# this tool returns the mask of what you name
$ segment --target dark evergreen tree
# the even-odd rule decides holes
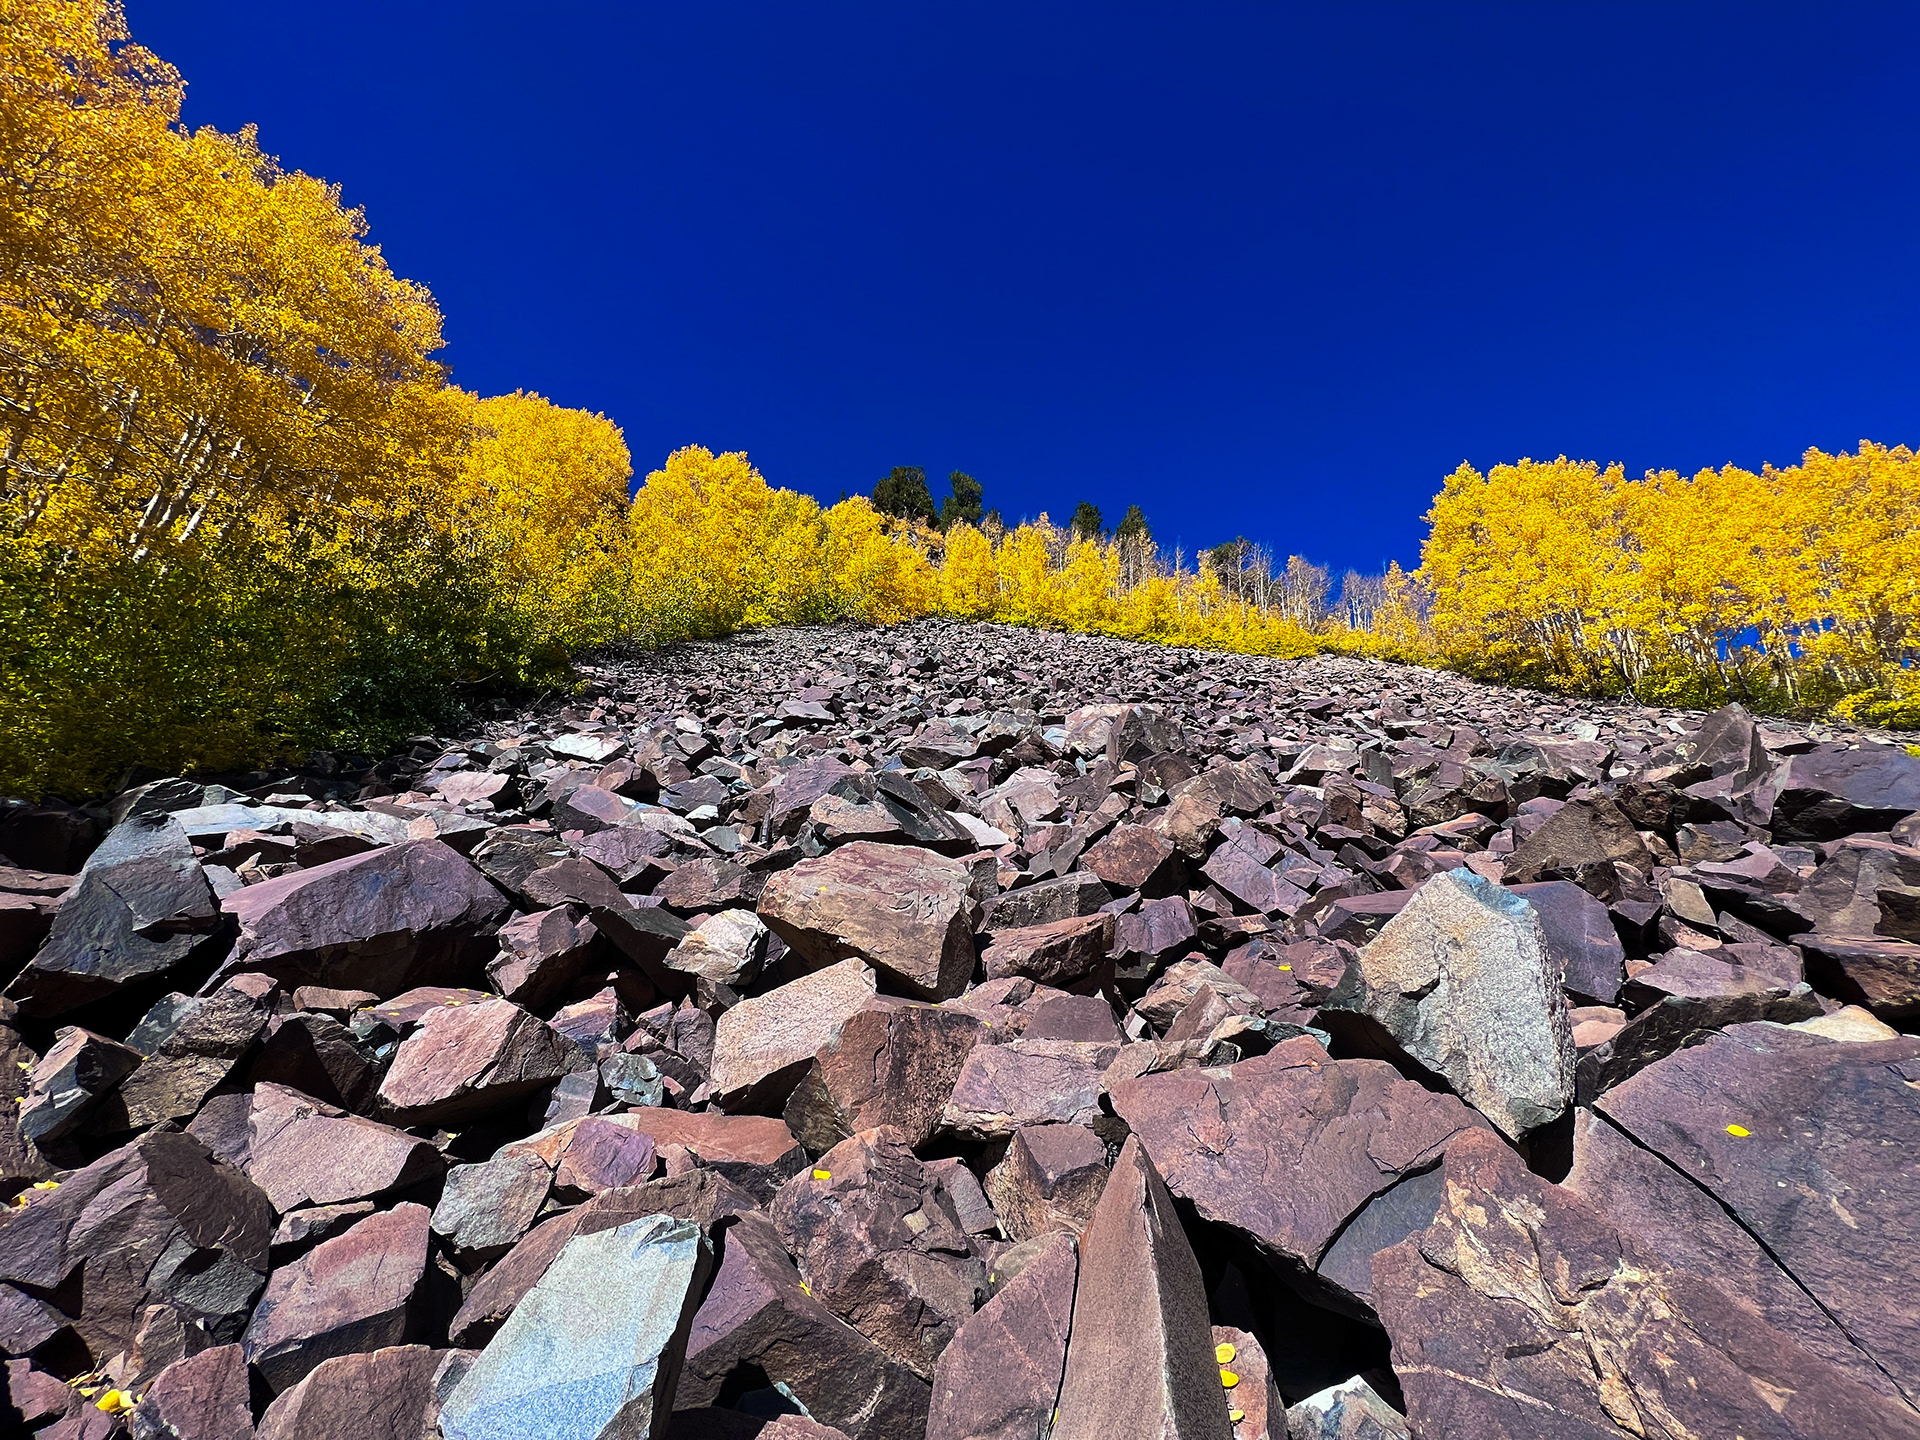
[[[982,503],[984,491],[981,483],[963,471],[955,470],[949,476],[951,495],[941,504],[940,521],[943,530],[961,521],[976,525],[980,523],[983,511]]]
[[[1133,504],[1128,507],[1115,532],[1116,539],[1122,542],[1150,542],[1152,537],[1146,518],[1139,505]]]
[[[893,467],[890,474],[876,485],[872,498],[875,508],[883,513],[902,519],[931,521],[935,516],[935,508],[923,468],[916,466]]]
[[[1075,508],[1069,526],[1071,532],[1076,538],[1087,539],[1097,539],[1103,531],[1103,520],[1100,510],[1093,503],[1082,500]]]

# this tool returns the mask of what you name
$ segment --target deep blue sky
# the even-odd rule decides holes
[[[1911,4],[999,4],[269,3],[252,0],[128,0],[133,33],[187,75],[189,122],[231,129],[251,120],[283,163],[340,182],[399,272],[430,285],[444,308],[455,380],[489,394],[522,386],[617,419],[642,474],[685,442],[747,451],[769,479],[832,499],[902,464],[971,471],[1010,519],[1092,498],[1113,518],[1140,502],[1163,542],[1209,543],[1241,533],[1340,567],[1415,561],[1426,503],[1453,465],[1564,453],[1645,468],[1793,461],[1805,447],[1920,441],[1920,8]]]

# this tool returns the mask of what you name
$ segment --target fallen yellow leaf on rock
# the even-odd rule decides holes
[[[1237,1357],[1237,1348],[1230,1342],[1221,1342],[1215,1346],[1215,1357],[1218,1364],[1224,1366],[1232,1362]]]
[[[831,1171],[824,1169],[814,1169],[812,1173],[812,1178],[816,1181],[827,1181],[832,1178]]]
[[[1223,1368],[1220,1372],[1221,1383],[1225,1389],[1232,1389],[1240,1383],[1240,1378],[1235,1372]]]
[[[1745,1138],[1750,1136],[1751,1132],[1746,1128],[1737,1124],[1731,1124],[1726,1127],[1726,1133],[1736,1138]]]

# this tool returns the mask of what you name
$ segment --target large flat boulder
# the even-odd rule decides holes
[[[979,1018],[960,1010],[914,1003],[899,1004],[873,1003],[847,1019],[836,1034],[823,1045],[789,1098],[783,1114],[795,1135],[814,1152],[824,1152],[856,1132],[886,1125],[900,1129],[916,1149],[932,1136],[967,1056],[987,1031]]]
[[[1920,1396],[1920,1300],[1902,1266],[1889,1264],[1890,1257],[1912,1255],[1920,1245],[1920,1193],[1914,1157],[1920,1150],[1920,1037],[1850,1044],[1770,1024],[1740,1024],[1668,1057],[1601,1096],[1595,1107],[1641,1145],[1662,1157],[1713,1197],[1909,1396]]]
[[[1322,1269],[1337,1236],[1370,1234],[1381,1226],[1360,1224],[1365,1211],[1433,1167],[1457,1136],[1485,1126],[1475,1113],[1458,1100],[1407,1081],[1385,1062],[1364,1059],[1332,1060],[1311,1038],[1296,1038],[1230,1067],[1174,1070],[1122,1082],[1112,1090],[1112,1104],[1153,1156],[1173,1193],[1191,1202],[1200,1218],[1235,1229],[1275,1256],[1311,1271]],[[1371,1251],[1360,1262],[1360,1276],[1324,1277],[1362,1301]],[[1395,1243],[1409,1231],[1370,1235],[1376,1242]]]
[[[473,865],[441,840],[421,840],[370,851],[231,891],[220,905],[238,924],[239,936],[232,967],[266,972],[287,983],[370,990],[386,998],[427,983],[457,985],[477,974],[493,948],[492,935],[509,912],[509,902]]]
[[[1611,1436],[1910,1437],[1920,1434],[1920,1413],[1859,1385],[1704,1279],[1666,1266],[1571,1192],[1534,1176],[1497,1136],[1485,1131],[1463,1136],[1448,1149],[1442,1205],[1428,1229],[1375,1257],[1374,1289],[1415,1435],[1468,1435],[1496,1440],[1598,1440]]]
[[[970,932],[969,871],[959,861],[911,846],[855,842],[771,876],[759,901],[759,917],[801,957],[814,966],[827,966],[851,957],[869,962],[909,996],[938,1000],[961,994],[973,974],[975,958]]]

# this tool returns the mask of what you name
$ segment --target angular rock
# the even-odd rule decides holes
[[[1866,936],[1881,929],[1883,907],[1878,897],[1881,890],[1920,887],[1920,850],[1869,836],[1850,836],[1826,848],[1826,858],[1789,899],[1790,907],[1812,924],[1814,930],[1828,934]]]
[[[390,996],[423,984],[458,984],[478,969],[491,947],[491,935],[508,912],[508,903],[467,860],[438,839],[396,845],[289,874],[232,892],[220,904],[238,922],[240,935],[232,967],[269,973],[285,983],[366,989]]]
[[[351,1115],[279,1085],[261,1084],[255,1092],[247,1119],[246,1172],[282,1215],[305,1206],[336,1204],[384,1196],[439,1177],[445,1163],[431,1142],[362,1117]]]
[[[1289,1440],[1412,1440],[1405,1417],[1395,1410],[1362,1378],[1357,1377],[1309,1396],[1285,1411],[1285,1433]]]
[[[669,969],[709,982],[735,987],[749,984],[757,977],[766,954],[769,931],[752,910],[730,909],[717,912],[693,928],[666,956],[662,963]]]
[[[556,1198],[571,1204],[605,1191],[633,1186],[649,1179],[655,1167],[656,1145],[637,1113],[620,1115],[592,1115],[562,1123],[547,1131],[504,1147],[495,1158],[536,1157],[550,1172]]]
[[[1920,1019],[1920,943],[1867,936],[1829,936],[1816,934],[1798,937],[1811,983],[1822,993],[1845,1002],[1862,1006],[1884,1021],[1905,1022]]]
[[[1213,1353],[1207,1303],[1201,1273],[1168,1193],[1136,1136],[1122,1149],[1104,1193],[1081,1240],[1079,1275],[1054,1435],[1059,1440],[1231,1440],[1232,1424]]]
[[[1572,1102],[1575,1060],[1558,967],[1551,961],[1537,915],[1525,901],[1468,871],[1455,870],[1429,880],[1358,956],[1321,1012],[1325,1024],[1346,1013],[1364,1016],[1380,1025],[1406,1053],[1446,1082],[1513,1139],[1558,1119]]]
[[[203,997],[172,995],[163,998],[128,1037],[128,1043],[146,1058],[89,1119],[88,1128],[94,1134],[119,1135],[168,1120],[190,1120],[210,1093],[229,1078],[239,1061],[250,1051],[268,1024],[267,997],[242,984],[228,984]]]
[[[1136,891],[1152,899],[1165,896],[1180,888],[1185,870],[1171,841],[1145,827],[1131,824],[1116,826],[1107,836],[1088,848],[1079,861],[1082,867],[1114,891]]]
[[[930,1392],[927,1383],[833,1313],[809,1293],[769,1220],[747,1215],[726,1229],[719,1268],[692,1326],[676,1404],[684,1408],[712,1405],[743,1377],[750,1376],[749,1388],[784,1384],[817,1421],[837,1427],[854,1440],[884,1440],[920,1434],[925,1426]]]
[[[1190,948],[1198,937],[1191,906],[1185,898],[1177,895],[1145,901],[1138,910],[1117,916],[1113,948],[1119,988],[1128,995],[1138,995],[1170,958]]]
[[[885,1125],[899,1128],[916,1149],[931,1137],[968,1054],[986,1031],[980,1020],[962,1011],[918,1004],[872,1005],[849,1017],[835,1036],[819,1049],[812,1065],[789,1097],[784,1113],[789,1129],[810,1150],[823,1153],[857,1132]]]
[[[1864,831],[1885,830],[1920,808],[1920,760],[1898,745],[1866,744],[1850,751],[1824,745],[1806,754],[1790,756],[1773,776],[1772,830],[1777,839],[1825,840]]]
[[[361,1112],[371,1109],[382,1075],[382,1063],[370,1047],[362,1045],[348,1027],[326,1014],[294,1013],[271,1025],[265,1042],[245,1070],[244,1084],[278,1084],[350,1111]]]
[[[573,1068],[565,1041],[539,1018],[506,1000],[491,1000],[477,1005],[435,1009],[400,1047],[377,1093],[384,1109],[401,1125],[453,1124],[517,1104]]]
[[[977,1140],[1009,1135],[1020,1126],[1050,1123],[1087,1124],[1098,1115],[1103,1076],[1121,1048],[1109,1043],[1018,1039],[1005,1045],[977,1045],[967,1056],[954,1089],[941,1114],[940,1129]]]
[[[262,1415],[258,1440],[438,1440],[439,1403],[433,1386],[449,1354],[423,1345],[403,1345],[335,1357],[323,1362],[297,1384],[276,1398]]]
[[[1479,1117],[1453,1096],[1434,1094],[1404,1079],[1383,1061],[1330,1059],[1311,1038],[1285,1040],[1271,1052],[1225,1068],[1177,1070],[1122,1082],[1110,1094],[1114,1109],[1156,1158],[1173,1193],[1192,1202],[1201,1218],[1239,1230],[1268,1252],[1308,1269],[1319,1269],[1332,1244],[1371,1203],[1411,1176],[1429,1170],[1458,1135],[1483,1127]]]
[[[1512,893],[1523,897],[1536,911],[1549,954],[1559,966],[1562,987],[1576,1003],[1610,1005],[1616,1002],[1625,971],[1625,951],[1607,906],[1570,881],[1548,881],[1510,887]]]
[[[1112,894],[1095,874],[1077,871],[1069,874],[1001,894],[986,904],[980,928],[990,934],[1094,914],[1113,899]]]
[[[429,1269],[430,1213],[424,1206],[408,1203],[369,1217],[334,1239],[325,1241],[292,1264],[274,1271],[241,1340],[249,1362],[275,1394],[285,1393],[327,1359],[411,1342],[422,1319],[424,1282]]]
[[[780,1237],[816,1297],[902,1364],[929,1380],[941,1351],[986,1296],[986,1267],[972,1256],[969,1238],[943,1188],[912,1153],[902,1132],[886,1127],[857,1134],[824,1154],[813,1169],[792,1178],[775,1198],[770,1212]]]
[[[238,1170],[214,1160],[205,1147],[189,1135],[160,1129],[108,1154],[63,1180],[0,1224],[0,1280],[55,1300],[97,1363],[130,1348],[147,1306],[169,1304],[220,1344],[236,1338],[265,1276],[273,1215],[266,1196]]]
[[[1602,1096],[1595,1106],[1603,1116],[1700,1185],[1828,1312],[1908,1397],[1920,1396],[1920,1300],[1890,1257],[1913,1253],[1920,1227],[1920,1187],[1913,1185],[1913,1156],[1920,1147],[1920,1039],[1845,1044],[1767,1024],[1741,1024],[1670,1056]]]
[[[173,1440],[254,1440],[255,1432],[249,1400],[249,1385],[245,1358],[239,1345],[219,1345],[180,1360],[164,1369],[144,1391],[130,1419],[135,1440]]]
[[[592,920],[579,916],[575,906],[562,905],[517,918],[499,929],[500,954],[487,965],[487,976],[502,997],[530,1009],[541,1010],[562,996],[577,979],[604,959],[604,947]]]
[[[516,1244],[536,1220],[550,1188],[554,1170],[537,1154],[504,1152],[483,1163],[452,1166],[447,1173],[445,1187],[431,1217],[431,1229],[458,1257],[484,1261],[504,1254]]]
[[[847,1021],[862,1010],[875,995],[875,972],[859,959],[847,959],[780,986],[763,995],[734,1005],[716,1022],[711,1085],[718,1101],[729,1110],[779,1110],[818,1051],[831,1042]]]
[[[50,1019],[115,994],[130,985],[156,980],[175,971],[209,944],[219,927],[219,908],[185,831],[167,814],[148,814],[122,822],[95,849],[56,912],[48,937],[4,992],[28,1016]]]
[[[759,904],[760,917],[800,957],[817,968],[852,957],[869,962],[914,997],[938,1000],[960,994],[971,977],[975,961],[969,926],[968,870],[954,859],[909,847],[857,842],[769,877]]]
[[[1703,1280],[1666,1267],[1568,1191],[1534,1177],[1495,1135],[1467,1134],[1448,1149],[1444,1204],[1429,1229],[1375,1258],[1375,1299],[1389,1334],[1413,1433],[1553,1440],[1633,1434],[1794,1437],[1920,1434],[1920,1415],[1860,1386]]]
[[[83,1029],[70,1027],[59,1030],[54,1043],[31,1071],[19,1111],[19,1135],[39,1145],[55,1141],[74,1133],[106,1096],[143,1062],[139,1051]]]
[[[1646,874],[1652,872],[1653,860],[1631,821],[1612,800],[1603,799],[1565,804],[1524,840],[1504,862],[1504,880],[1515,885],[1556,878],[1578,879],[1595,868],[1605,871],[1617,863]]]
[[[1035,926],[999,931],[981,958],[988,979],[1022,976],[1052,986],[1070,986],[1095,976],[1107,957],[1114,933],[1114,916],[1104,914],[1051,921]]]
[[[585,1440],[648,1440],[665,1432],[691,1323],[712,1258],[711,1246],[699,1225],[660,1214],[571,1239],[449,1395],[439,1418],[445,1440],[519,1440],[532,1435],[578,1436]]]
[[[1009,1237],[1016,1242],[1054,1231],[1077,1235],[1085,1228],[1108,1178],[1106,1144],[1089,1129],[1074,1125],[1038,1125],[1014,1130],[1004,1160],[987,1175],[985,1191]]]
[[[1563,1183],[1617,1229],[1647,1247],[1665,1264],[1711,1283],[1801,1345],[1867,1387],[1898,1401],[1899,1390],[1834,1320],[1714,1198],[1683,1171],[1641,1146],[1591,1110],[1576,1112],[1572,1169]]]
[[[934,1373],[925,1440],[1022,1440],[1047,1434],[1058,1402],[1066,1355],[1078,1264],[1074,1240],[1064,1235],[1050,1238],[1036,1256],[961,1327],[942,1354]]]

